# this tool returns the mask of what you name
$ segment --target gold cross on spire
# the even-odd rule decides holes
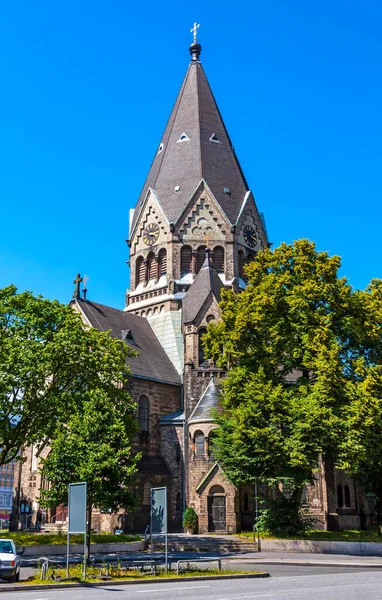
[[[193,34],[194,42],[195,44],[197,40],[197,30],[200,26],[200,24],[197,24],[195,21],[194,24],[191,30],[189,31]]]

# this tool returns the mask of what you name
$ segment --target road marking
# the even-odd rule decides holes
[[[265,597],[276,596],[276,593],[261,593],[263,594],[258,594],[254,595],[246,596],[227,597],[218,599],[219,600],[240,600],[256,598],[261,598]]]
[[[206,588],[211,587],[208,585],[201,585],[197,586],[190,586],[184,587],[186,586],[176,587],[155,589],[143,590],[138,591],[135,593],[143,593],[160,592],[164,591],[181,590],[185,590],[202,588]]]

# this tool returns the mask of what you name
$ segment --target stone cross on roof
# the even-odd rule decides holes
[[[78,275],[77,273],[75,280],[73,280],[73,282],[75,285],[75,289],[73,293],[73,298],[76,299],[80,299],[80,285],[83,280],[79,273]]]

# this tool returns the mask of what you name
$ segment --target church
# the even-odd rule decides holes
[[[150,521],[150,487],[168,486],[169,532],[182,531],[182,514],[186,506],[192,506],[198,513],[198,532],[233,532],[252,529],[254,516],[254,490],[250,485],[237,488],[226,476],[220,464],[214,459],[211,434],[216,426],[213,415],[219,408],[220,383],[226,374],[204,356],[202,339],[209,322],[219,319],[219,304],[222,288],[232,288],[238,293],[247,285],[243,266],[269,244],[264,218],[259,211],[238,160],[201,62],[201,45],[197,42],[195,25],[188,68],[136,205],[130,213],[128,236],[130,275],[124,310],[106,306],[86,297],[86,289],[81,292],[79,275],[71,307],[82,315],[86,324],[123,340],[139,354],[130,360],[133,399],[137,402],[137,414],[140,432],[135,447],[142,452],[135,491],[141,502],[140,509],[134,513],[111,515],[95,511],[93,522],[95,528],[103,532],[121,528],[128,532],[143,532]],[[322,464],[315,485],[306,487],[304,503],[314,516],[316,528],[360,528],[364,515],[369,515],[374,511],[351,479],[328,464]],[[13,512],[15,522],[22,526],[29,522],[21,513],[27,509],[32,523],[39,508],[37,501],[39,488],[44,484],[38,471],[39,455],[34,447],[25,450],[26,461],[16,467],[15,479],[18,483]],[[62,523],[67,519],[65,506],[44,514],[44,521]]]

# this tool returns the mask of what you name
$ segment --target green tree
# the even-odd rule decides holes
[[[23,444],[41,443],[53,436],[58,425],[63,427],[71,415],[95,390],[105,397],[114,397],[118,385],[124,381],[126,370],[126,357],[133,354],[126,344],[112,337],[107,333],[84,327],[81,317],[68,306],[36,296],[29,292],[18,293],[14,285],[0,290],[0,465],[15,460]]]
[[[121,388],[116,388],[113,398],[99,390],[91,393],[81,409],[73,413],[65,426],[59,426],[54,434],[49,455],[42,462],[41,472],[50,483],[49,489],[41,490],[39,499],[42,506],[56,506],[61,503],[67,503],[69,483],[87,482],[88,522],[88,558],[90,553],[90,537],[92,517],[92,508],[96,506],[104,510],[116,511],[120,508],[131,509],[136,506],[136,499],[132,491],[139,455],[133,453],[131,445],[132,439],[137,430],[137,424],[135,414],[135,404],[127,391]]]
[[[362,297],[353,291],[346,279],[338,277],[340,258],[316,251],[313,242],[301,240],[291,245],[283,244],[274,250],[265,249],[246,268],[248,283],[246,289],[238,295],[229,290],[223,292],[221,305],[222,317],[218,323],[210,325],[204,339],[206,354],[228,371],[222,397],[223,413],[216,416],[219,427],[215,433],[214,452],[223,464],[228,476],[237,484],[256,480],[268,484],[282,483],[287,491],[285,499],[289,508],[292,499],[298,509],[302,486],[313,479],[320,453],[335,453],[342,426],[341,410],[348,403],[347,384],[357,379],[357,361],[368,354],[367,343],[363,345]]]
[[[362,351],[355,356],[356,370],[356,377],[347,383],[347,390],[348,402],[342,409],[343,432],[339,440],[337,466],[360,480],[366,491],[374,493],[376,501],[378,528],[379,534],[382,517],[382,366],[382,280],[373,280],[365,292],[358,292],[358,301],[360,308],[362,324]]]

